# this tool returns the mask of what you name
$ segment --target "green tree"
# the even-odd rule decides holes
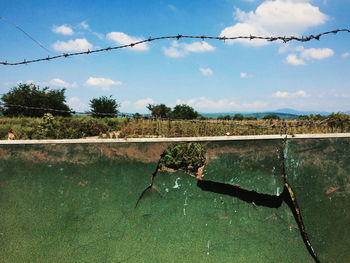
[[[151,111],[151,115],[155,118],[168,118],[170,117],[171,109],[164,104],[160,104],[156,105],[149,104],[147,107],[147,109]]]
[[[231,116],[229,115],[221,115],[216,118],[219,120],[231,120]]]
[[[52,90],[47,87],[41,88],[34,84],[25,84],[21,83],[16,87],[12,88],[8,93],[3,94],[1,98],[1,103],[5,105],[0,109],[0,110],[4,116],[14,117],[18,116],[37,117],[42,117],[46,113],[50,113],[55,116],[68,116],[72,115],[68,112],[72,110],[65,103],[66,100],[65,95],[65,89]],[[42,109],[34,109],[36,108],[44,108]],[[58,111],[56,111],[49,109],[54,109]],[[19,105],[21,106],[14,106]]]
[[[197,119],[199,116],[198,112],[188,105],[184,104],[180,104],[182,105],[176,105],[173,110],[171,114],[171,118],[176,119],[185,119],[183,120]]]
[[[112,96],[106,97],[108,96],[103,96],[98,98],[94,98],[90,100],[90,108],[93,117],[115,117],[116,114],[118,114],[118,109],[120,106]]]
[[[244,120],[245,119],[243,115],[238,113],[233,116],[233,120]]]
[[[278,115],[274,114],[267,114],[262,118],[265,120],[271,120],[274,119],[272,120],[280,119],[280,117]]]

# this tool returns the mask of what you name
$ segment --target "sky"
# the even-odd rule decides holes
[[[69,106],[76,111],[89,110],[89,100],[103,96],[111,96],[121,104],[120,111],[131,113],[148,113],[146,105],[163,103],[172,107],[178,104],[188,104],[201,113],[230,112],[250,112],[269,111],[284,108],[334,112],[350,110],[350,33],[340,33],[322,37],[320,41],[280,43],[257,40],[244,40],[230,41],[181,39],[177,41],[171,40],[160,40],[130,48],[16,66],[0,66],[0,95],[21,83],[33,83],[42,87],[48,86],[53,89],[66,88],[66,99]],[[90,50],[126,44],[151,37],[175,35],[238,36],[258,35],[263,36],[306,36],[340,28],[350,28],[350,0],[208,0],[204,1],[136,0],[95,1],[89,0],[30,0],[0,0],[0,61],[15,62],[74,52]]]

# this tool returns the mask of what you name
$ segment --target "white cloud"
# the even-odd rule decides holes
[[[341,58],[346,58],[350,56],[350,52],[346,52],[341,55],[343,57]]]
[[[304,60],[298,58],[296,54],[289,54],[286,58],[286,63],[290,64],[294,66],[304,65],[305,64]]]
[[[85,81],[84,85],[87,86],[95,87],[99,87],[103,90],[110,90],[110,88],[111,86],[120,85],[123,83],[119,81],[115,81],[111,79],[107,78],[100,78],[90,77]]]
[[[63,35],[73,35],[74,33],[73,29],[70,27],[64,24],[65,25],[57,26],[53,26],[52,31],[55,33]]]
[[[79,39],[70,40],[66,42],[62,41],[56,41],[58,42],[54,43],[53,48],[58,51],[67,52],[71,51],[75,52],[80,51],[86,51],[93,48],[93,44],[89,43],[87,39],[83,38],[77,38]]]
[[[240,74],[240,78],[251,78],[255,76],[246,72],[241,72]]]
[[[143,98],[145,99],[140,99],[133,103],[136,109],[145,109],[148,104],[154,104],[154,100],[150,98]]]
[[[148,109],[146,108],[148,104],[153,104],[156,102],[151,98],[142,98],[144,99],[140,99],[133,102],[131,101],[123,101],[121,104],[121,110],[124,112],[134,112],[145,113],[149,113]]]
[[[134,37],[128,35],[122,32],[111,32],[107,34],[107,37],[108,39],[113,41],[120,45],[128,45],[132,43],[138,42],[143,40],[142,38]],[[146,43],[142,43],[129,48],[130,49],[137,51],[145,51],[149,49],[148,45]]]
[[[54,86],[66,88],[74,88],[78,87],[78,86],[76,82],[70,83],[67,82],[61,79],[57,78],[55,78],[51,79],[47,84],[44,85],[53,86]]]
[[[176,100],[176,105],[179,104],[186,104],[192,107],[196,110],[204,112],[217,112],[228,111],[239,110],[254,109],[258,109],[263,107],[267,104],[264,102],[259,102],[259,101],[251,103],[241,104],[235,102],[225,98],[224,99],[216,100],[216,101],[209,98],[204,97],[201,97],[197,98],[193,98],[186,101],[187,100]]]
[[[258,35],[264,36],[293,35],[300,35],[311,27],[322,25],[328,20],[328,16],[320,11],[318,7],[311,5],[309,0],[266,0],[257,7],[255,11],[246,12],[237,8],[234,13],[235,19],[239,22],[231,26],[223,29],[220,34],[221,37],[226,37]],[[271,43],[264,40],[249,40],[239,39],[226,41],[226,43],[240,43],[257,46]]]
[[[170,47],[163,47],[164,53],[167,56],[173,58],[183,57],[189,54],[190,53],[196,53],[214,51],[216,48],[213,46],[204,41],[198,42],[192,42],[191,44],[183,43],[178,43],[177,41],[173,41]]]
[[[306,49],[301,52],[301,57],[305,59],[315,59],[319,60],[324,59],[333,55],[334,55],[334,51],[332,49],[328,48],[309,48],[311,49]]]
[[[287,50],[300,52],[299,53],[299,57],[297,54],[293,53],[294,54],[289,54],[286,58],[286,62],[289,64],[296,66],[305,64],[305,60],[321,60],[329,57],[334,55],[334,51],[332,49],[328,48],[312,48],[306,49],[301,46],[300,46],[292,48],[290,47],[287,49],[283,50],[283,52],[287,51]]]
[[[297,91],[293,93],[291,93],[283,91],[279,91],[275,92],[272,96],[278,98],[291,98],[302,97],[307,98],[305,97],[310,97],[310,95],[304,91],[302,90],[298,90],[300,91]]]
[[[209,68],[201,68],[203,67],[199,68],[200,72],[205,76],[209,76],[213,75],[213,70]]]
[[[83,111],[87,109],[87,105],[83,103],[80,99],[81,98],[76,97],[72,97],[68,99],[67,103],[69,106],[71,108],[76,111]]]

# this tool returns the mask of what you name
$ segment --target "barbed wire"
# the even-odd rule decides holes
[[[50,50],[49,50],[41,43],[35,39],[28,33],[24,30],[18,25],[14,23],[8,19],[7,18],[5,19],[4,17],[0,17],[0,21],[1,20],[6,23],[12,26],[13,26],[19,30],[35,43],[40,47],[49,53],[53,54],[52,53]]]
[[[29,60],[24,59],[23,61],[19,62],[14,62],[0,61],[0,65],[11,66],[20,65],[39,62],[44,61],[48,61],[60,58],[64,58],[86,54],[85,55],[102,52],[120,49],[128,48],[132,48],[138,45],[160,40],[171,39],[179,40],[182,39],[190,39],[213,40],[225,41],[240,40],[265,40],[269,42],[281,41],[285,43],[292,41],[307,42],[313,40],[319,40],[323,36],[331,34],[336,34],[339,32],[345,32],[350,33],[350,29],[337,29],[320,33],[316,35],[311,35],[304,37],[288,36],[254,36],[256,35],[242,36],[229,37],[223,36],[207,36],[203,35],[199,36],[191,35],[179,35],[181,34],[171,36],[153,37],[139,41],[124,45],[114,46],[93,50],[81,51],[83,52],[65,53],[60,55],[54,56],[48,56],[48,57]]]

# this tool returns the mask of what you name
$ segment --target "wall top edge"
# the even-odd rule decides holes
[[[260,140],[283,139],[287,137],[289,139],[311,139],[334,138],[350,138],[350,133],[334,133],[330,134],[307,134],[283,135],[258,135],[236,136],[223,136],[201,137],[185,137],[163,138],[131,138],[109,139],[59,139],[37,140],[0,140],[0,145],[19,144],[67,144],[90,143],[136,143],[159,142],[199,142],[222,141]]]

